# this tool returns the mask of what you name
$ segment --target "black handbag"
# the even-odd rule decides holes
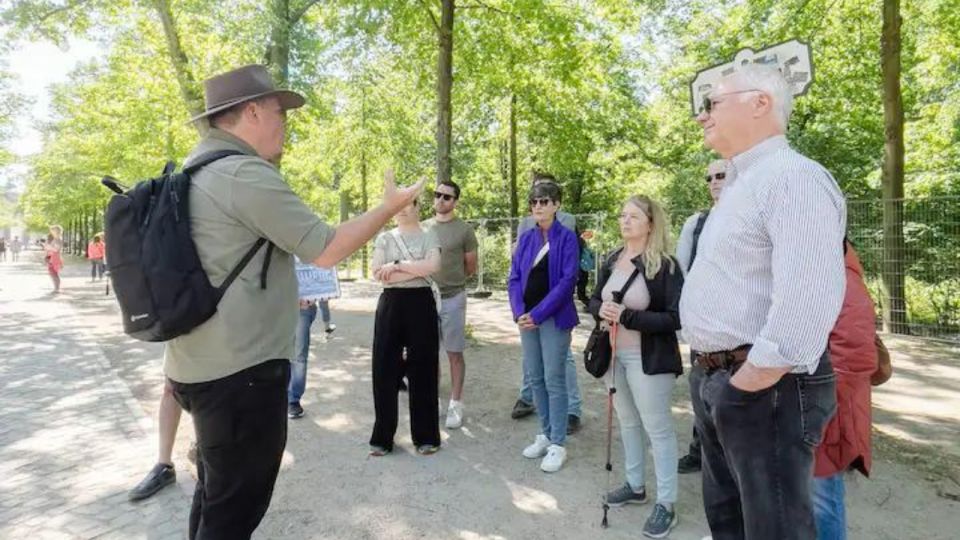
[[[613,352],[608,328],[604,326],[602,320],[598,320],[595,327],[592,331],[584,350],[584,366],[587,372],[597,378],[603,377],[608,370],[612,359]],[[635,268],[633,272],[627,280],[621,290],[613,293],[614,300],[619,303],[640,272],[639,268]]]

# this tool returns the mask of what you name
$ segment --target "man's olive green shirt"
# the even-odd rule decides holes
[[[224,131],[212,129],[185,161],[187,167],[205,153],[221,150],[237,150],[245,155],[226,157],[203,168],[192,176],[189,201],[192,235],[203,267],[213,285],[218,287],[260,237],[275,244],[267,275],[266,288],[261,290],[261,273],[267,249],[264,245],[227,290],[213,317],[189,333],[166,342],[164,372],[172,380],[184,383],[204,382],[221,378],[272,359],[292,357],[298,312],[298,285],[294,271],[293,254],[305,261],[314,261],[333,238],[334,230],[319,219],[286,184],[275,166],[257,156],[255,150],[243,141]]]

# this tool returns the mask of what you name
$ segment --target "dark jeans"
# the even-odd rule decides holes
[[[405,370],[408,384],[411,429],[413,445],[440,445],[438,397],[439,345],[439,325],[435,302],[430,288],[386,288],[379,298],[375,319],[372,359],[375,423],[369,444],[392,450],[398,422],[398,396],[400,379]],[[403,362],[403,349],[406,349],[406,362]]]
[[[699,392],[699,388],[704,375],[703,368],[694,363],[689,373],[688,379],[691,395],[691,403],[695,400],[695,395]],[[700,462],[702,457],[702,447],[699,434],[697,427],[697,420],[695,419],[692,431],[692,438],[689,445],[688,454]],[[696,408],[694,410],[695,415],[698,414]]]
[[[265,362],[221,379],[207,382],[186,384],[170,381],[175,398],[182,408],[192,415],[196,434],[198,483],[195,490],[189,521],[189,540],[248,540],[269,507],[287,436],[286,393],[290,367],[287,359],[277,359]]]
[[[828,356],[825,352],[814,375],[787,374],[772,387],[756,392],[744,392],[730,385],[731,370],[721,369],[704,374],[697,392],[693,393],[693,404],[702,446],[702,474],[704,507],[714,540],[814,540],[816,536],[811,500],[811,486],[814,452],[822,437],[823,429],[836,410],[835,378]]]
[[[582,270],[578,270],[578,279],[576,285],[576,293],[578,300],[585,304],[589,304],[589,296],[587,293],[587,288],[589,277],[589,272]]]

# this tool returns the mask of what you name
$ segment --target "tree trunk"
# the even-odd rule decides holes
[[[515,218],[519,217],[519,200],[517,190],[517,128],[516,105],[516,95],[511,95],[510,110],[510,124],[509,143],[510,147],[509,151],[510,157],[510,205],[511,217]]]
[[[290,35],[291,28],[289,0],[271,0],[270,6],[271,18],[271,34],[266,61],[278,86],[283,87],[287,86],[289,77]]]
[[[451,155],[452,121],[452,113],[451,96],[453,80],[452,75],[453,49],[453,32],[455,4],[454,0],[442,0],[440,22],[438,30],[439,44],[437,90],[438,105],[436,141],[437,139],[437,183],[450,180],[452,176]]]
[[[183,50],[178,31],[175,24],[169,0],[153,0],[154,7],[160,19],[166,39],[168,56],[174,70],[181,93],[188,111],[191,117],[201,114],[204,110],[204,101],[200,86],[191,72],[188,58]],[[194,125],[202,134],[206,127],[206,123],[199,122]]]
[[[364,213],[368,210],[368,178],[367,161],[366,144],[363,143],[360,156],[361,176],[361,212]],[[365,124],[366,116],[366,86],[361,88],[361,140],[366,141],[366,128]],[[361,249],[362,278],[367,279],[369,275],[368,268],[368,254],[367,243]]]
[[[884,328],[887,332],[908,333],[905,293],[904,261],[906,256],[903,231],[904,167],[904,118],[900,80],[901,76],[901,21],[899,0],[883,0],[883,25],[881,43],[881,55],[883,86],[884,126],[885,138],[882,180],[883,208],[883,253],[882,278],[885,294],[882,305]]]

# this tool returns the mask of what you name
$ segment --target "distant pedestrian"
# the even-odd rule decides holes
[[[0,262],[5,262],[6,260],[7,245],[7,241],[4,237],[0,237]]]
[[[105,268],[104,260],[105,256],[105,246],[101,234],[97,234],[88,245],[87,250],[87,257],[91,264],[91,282],[103,279]]]
[[[50,227],[46,242],[44,243],[45,261],[49,275],[50,275],[54,286],[53,294],[59,293],[61,284],[60,273],[64,264],[61,254],[62,248],[62,227],[55,225]]]
[[[23,243],[18,236],[15,236],[10,245],[11,256],[12,262],[17,262],[19,259],[19,255],[23,247]]]

